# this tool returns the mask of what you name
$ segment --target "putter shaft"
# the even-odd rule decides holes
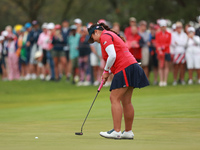
[[[101,91],[99,90],[98,90],[96,95],[93,101],[87,114],[83,123],[81,127],[81,132],[82,134],[83,127],[90,112],[95,101],[97,97],[99,92]]]

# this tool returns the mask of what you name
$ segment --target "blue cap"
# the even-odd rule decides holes
[[[32,26],[31,23],[27,22],[24,26],[26,29],[31,27]]]

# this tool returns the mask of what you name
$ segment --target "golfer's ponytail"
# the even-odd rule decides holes
[[[105,30],[110,31],[114,33],[120,37],[124,42],[126,42],[125,38],[122,36],[121,36],[111,29],[110,30],[109,26],[108,26],[103,23],[98,24],[105,29]]]

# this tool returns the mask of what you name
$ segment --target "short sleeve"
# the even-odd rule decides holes
[[[104,34],[101,36],[101,42],[100,40],[102,48],[105,49],[106,49],[106,47],[112,44],[113,44],[113,39],[112,35]]]

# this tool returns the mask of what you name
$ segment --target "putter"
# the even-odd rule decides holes
[[[102,80],[100,85],[97,91],[97,93],[93,101],[87,114],[83,123],[81,127],[81,132],[76,132],[75,135],[83,135],[83,131],[82,133],[83,127],[89,114],[96,99],[98,95],[98,94],[103,86],[103,80]]]

